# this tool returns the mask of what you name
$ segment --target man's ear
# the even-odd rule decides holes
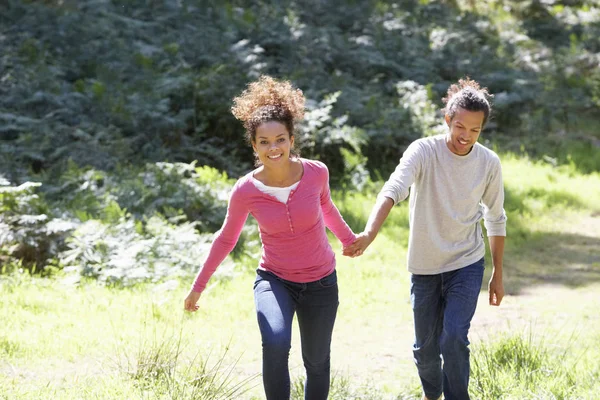
[[[445,114],[445,121],[448,127],[450,127],[451,121],[451,117],[447,114]]]

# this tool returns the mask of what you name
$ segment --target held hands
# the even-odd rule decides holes
[[[356,240],[350,245],[344,248],[342,253],[344,256],[355,257],[362,255],[366,249],[372,242],[375,239],[365,232],[361,232],[363,233],[358,234]]]
[[[503,285],[502,278],[497,278],[494,276],[491,277],[488,287],[489,293],[489,304],[492,306],[499,306],[504,296],[504,289]]]
[[[198,311],[199,307],[197,303],[200,297],[201,293],[190,290],[184,302],[184,310],[189,312],[193,312]]]

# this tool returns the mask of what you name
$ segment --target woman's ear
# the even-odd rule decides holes
[[[448,127],[450,127],[451,121],[451,117],[447,114],[445,114],[445,121]]]

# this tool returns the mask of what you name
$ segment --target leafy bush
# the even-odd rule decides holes
[[[58,218],[53,218],[47,205],[34,191],[41,184],[34,182],[26,182],[18,186],[12,185],[0,175],[0,256],[4,259],[3,265],[10,258],[21,260],[24,265],[34,270],[42,270],[49,259],[56,256],[63,246],[63,242],[67,234],[74,229],[75,225],[72,221]]]
[[[368,178],[368,172],[366,168],[366,159],[361,152],[361,146],[367,142],[364,132],[360,129],[347,125],[348,116],[334,117],[330,114],[341,92],[337,92],[327,96],[320,102],[308,101],[307,110],[304,120],[299,128],[298,136],[304,157],[320,159],[327,164],[330,170],[341,172],[330,176],[330,183],[334,186],[356,189],[361,189]]]
[[[598,122],[595,57],[598,50],[598,10],[592,2],[565,3],[502,1],[476,5],[472,2],[406,1],[400,5],[386,1],[365,1],[341,8],[339,3],[252,1],[209,3],[201,7],[188,0],[173,5],[148,3],[144,1],[26,3],[10,0],[1,21],[7,28],[2,40],[4,73],[0,95],[0,135],[7,144],[2,149],[5,170],[12,181],[21,182],[31,171],[64,170],[66,159],[101,170],[112,169],[126,159],[136,166],[160,161],[189,162],[195,159],[237,177],[251,167],[253,153],[243,141],[242,126],[229,113],[232,98],[250,81],[264,73],[292,79],[315,105],[335,98],[336,107],[322,126],[308,131],[312,141],[339,145],[311,147],[309,140],[306,152],[330,163],[335,184],[344,185],[347,159],[339,147],[354,151],[355,138],[361,137],[360,149],[367,158],[369,172],[388,174],[408,143],[428,132],[433,122],[419,120],[441,106],[441,98],[450,82],[469,74],[498,94],[498,109],[491,130],[515,138],[527,133],[544,138],[549,131],[582,130],[578,116]],[[408,94],[424,91],[428,94],[414,101]]]
[[[93,277],[104,283],[130,284],[141,281],[154,280],[196,272],[204,258],[212,240],[212,235],[221,225],[224,219],[228,195],[233,183],[226,175],[213,168],[180,163],[158,163],[147,165],[145,169],[138,172],[124,169],[111,176],[91,170],[80,171],[74,167],[63,185],[52,195],[64,200],[68,208],[83,221],[67,240],[67,249],[59,254],[59,262],[70,271],[77,271],[83,275]],[[229,260],[229,264],[218,269],[223,276],[231,275],[233,263]],[[240,241],[255,234],[250,223]]]
[[[75,271],[84,276],[92,277],[103,283],[129,285],[142,281],[155,281],[165,277],[174,277],[196,271],[204,257],[210,242],[211,235],[197,233],[193,223],[187,223],[175,227],[159,217],[151,217],[144,229],[131,218],[123,218],[121,222],[114,224],[105,224],[97,220],[89,220],[80,225],[67,240],[67,249],[58,256],[67,271]]]
[[[188,275],[198,270],[212,241],[212,235],[221,225],[225,215],[228,195],[234,182],[225,175],[213,168],[180,163],[165,163],[149,164],[142,170],[122,168],[113,175],[90,168],[81,169],[72,162],[56,186],[47,187],[45,196],[65,211],[62,218],[54,218],[47,204],[32,190],[41,184],[28,182],[18,187],[11,186],[4,179],[0,188],[0,244],[5,258],[20,259],[40,271],[50,264],[65,268],[66,271],[97,279],[101,283],[126,285],[149,280],[155,281],[168,276]],[[251,223],[244,229],[240,242],[244,243],[248,254],[258,245],[256,225]],[[230,259],[218,270],[217,279],[231,277],[234,263]]]
[[[180,220],[195,221],[198,225],[198,230],[202,232],[215,232],[221,226],[225,216],[228,196],[234,182],[228,178],[226,174],[208,166],[196,167],[195,162],[189,164],[160,162],[153,164],[148,164],[144,170],[133,176],[128,172],[117,186],[111,189],[121,207],[125,208],[139,219],[158,213],[174,221]]]

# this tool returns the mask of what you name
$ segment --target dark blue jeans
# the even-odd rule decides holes
[[[437,399],[443,392],[446,400],[469,400],[468,388],[470,368],[468,332],[476,307],[481,287],[484,269],[484,260],[482,259],[475,263],[457,270],[435,275],[411,275],[411,301],[414,315],[415,331],[414,358],[425,395],[430,399]]]
[[[297,316],[301,339],[302,356],[306,372],[305,399],[316,400],[327,400],[330,382],[330,348],[333,329],[339,303],[338,296],[337,276],[335,272],[317,281],[306,283],[296,283],[281,279],[271,273],[257,269],[257,277],[254,286],[254,295],[258,322],[262,338],[263,360],[263,382],[267,400],[285,400],[290,398],[290,379],[288,365],[289,352],[291,347],[292,321],[295,313]]]

